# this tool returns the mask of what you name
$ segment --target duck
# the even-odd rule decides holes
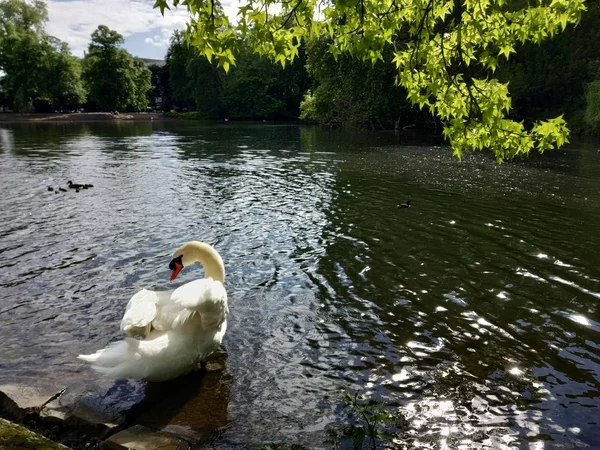
[[[409,208],[410,206],[411,201],[409,200],[405,201],[407,202],[402,202],[398,204],[398,208]]]
[[[60,187],[57,189],[60,190],[62,192],[67,192],[67,189]]]
[[[52,186],[48,186],[47,189],[49,191],[54,191],[54,188]]]
[[[83,187],[83,185],[81,184],[73,183],[70,179],[68,182],[68,187],[72,189],[79,189]]]
[[[106,347],[91,354],[79,355],[79,359],[90,363],[93,369],[114,379],[130,378],[154,382],[168,381],[206,366],[206,359],[220,347],[227,328],[228,308],[227,294],[224,286],[225,268],[221,256],[211,245],[200,241],[191,241],[184,244],[175,251],[169,264],[171,272],[170,279],[172,283],[183,269],[199,262],[204,268],[204,278],[189,282],[169,291],[156,291],[143,289],[132,296],[128,303],[120,325],[121,330],[128,335],[124,339],[111,343]]]

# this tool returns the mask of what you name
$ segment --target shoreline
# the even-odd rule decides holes
[[[85,113],[51,113],[47,114],[39,113],[0,113],[0,123],[54,123],[83,122],[111,122],[134,121],[138,122],[165,121],[179,121],[183,119],[176,117],[168,117],[164,112],[148,113],[130,113],[116,114],[105,112],[87,112]]]

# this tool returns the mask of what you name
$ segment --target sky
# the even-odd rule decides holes
[[[77,56],[82,57],[89,43],[92,32],[100,25],[105,25],[112,29],[117,31],[124,36],[124,47],[133,55],[138,57],[156,59],[164,59],[168,46],[170,38],[174,30],[184,29],[189,16],[185,8],[170,11],[166,10],[164,18],[158,9],[153,9],[154,0],[45,0],[48,6],[49,20],[46,26],[46,31],[50,34],[69,44],[72,53]],[[225,10],[230,18],[234,18],[237,11],[237,0],[227,0],[222,2]]]

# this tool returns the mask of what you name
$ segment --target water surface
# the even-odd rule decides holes
[[[119,338],[119,322],[129,297],[141,288],[170,289],[168,263],[173,250],[186,240],[199,239],[213,244],[225,260],[231,315],[222,353],[230,380],[221,404],[227,424],[221,431],[221,445],[250,447],[277,440],[322,447],[328,427],[338,419],[338,388],[357,389],[403,413],[409,422],[402,443],[409,448],[553,448],[564,444],[600,448],[600,320],[597,308],[600,296],[600,145],[581,143],[561,151],[499,166],[489,156],[472,153],[459,162],[433,140],[415,144],[411,137],[382,133],[334,133],[290,125],[187,124],[138,123],[117,125],[3,125],[0,129],[0,301],[0,382],[37,379],[51,375],[90,382],[96,376],[75,358]],[[46,186],[65,186],[68,180],[95,184],[92,190],[54,194]],[[119,402],[140,387],[126,383],[111,393]],[[177,280],[181,284],[202,275],[199,269],[186,269]],[[411,209],[397,210],[398,201],[412,199]],[[183,400],[180,415],[202,408],[202,404],[186,409]]]

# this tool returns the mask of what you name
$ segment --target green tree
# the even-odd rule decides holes
[[[42,90],[41,85],[43,80],[42,72],[45,67],[47,47],[43,30],[44,24],[48,17],[45,3],[37,1],[33,5],[20,0],[9,0],[0,3],[0,69],[5,72],[1,82],[9,102],[18,111],[22,111],[31,105],[33,100]]]
[[[173,106],[172,94],[169,80],[170,76],[169,67],[167,64],[161,66],[154,64],[149,67],[151,74],[151,80],[152,88],[148,94],[148,100],[150,105],[155,108],[159,108],[165,111],[170,111]]]
[[[600,132],[600,60],[592,62],[591,67],[591,71],[594,76],[592,81],[587,84],[585,90],[585,100],[586,102],[584,114],[584,120],[588,130],[594,133]]]
[[[75,107],[84,101],[85,95],[80,76],[81,72],[78,61],[71,56],[67,45],[45,33],[44,26],[48,17],[45,3],[36,0],[31,4],[21,0],[7,0],[0,3],[0,69],[5,72],[0,82],[8,101],[16,111],[22,111],[31,108],[33,104],[45,104],[49,108]]]
[[[1,83],[11,104],[16,111],[24,111],[31,107],[35,99],[44,95],[43,89],[45,82],[44,73],[48,65],[48,56],[49,50],[47,44],[39,39],[34,33],[13,33],[2,38],[0,45],[0,67],[4,72]]]
[[[405,88],[411,103],[427,110],[442,121],[444,134],[459,157],[464,150],[491,149],[499,161],[536,149],[542,151],[564,145],[569,133],[562,116],[536,123],[528,129],[521,123],[508,118],[511,106],[507,84],[499,81],[493,74],[500,62],[509,58],[519,44],[526,42],[540,43],[578,22],[585,8],[584,0],[537,0],[533,3],[501,0],[354,0],[331,2],[312,0],[259,0],[243,3],[240,7],[236,25],[230,23],[218,0],[189,0],[184,3],[191,14],[187,32],[188,40],[210,59],[214,58],[227,71],[234,63],[239,36],[250,43],[255,51],[283,64],[297,56],[303,39],[312,40],[325,37],[331,41],[329,51],[336,57],[345,52],[372,63],[385,59],[385,48],[400,41],[389,61],[397,69],[397,82]],[[171,3],[166,0],[157,0],[156,5],[162,12]],[[272,11],[278,11],[279,18],[275,21]],[[175,6],[181,0],[173,0]]]
[[[141,61],[135,59],[125,50],[120,47],[123,42],[123,38],[120,34],[101,24],[92,34],[87,54],[84,59],[84,67],[83,74],[89,93],[89,100],[95,104],[99,109],[107,111],[132,109],[137,110],[145,109],[148,103],[146,94],[151,88],[151,73]]]
[[[46,82],[46,90],[51,104],[57,107],[70,109],[74,109],[86,101],[86,93],[81,76],[82,72],[82,67],[79,59],[71,55],[67,45],[59,41],[58,45],[59,49],[52,53],[52,59],[45,78]]]
[[[30,3],[20,0],[3,0],[0,4],[0,39],[13,33],[18,32],[30,32],[41,35],[44,31],[44,24],[48,19],[47,6],[42,0],[35,0]]]
[[[314,120],[330,125],[337,125],[357,127],[401,127],[415,122],[415,117],[425,115],[412,110],[410,103],[406,99],[406,91],[395,85],[396,70],[390,65],[379,62],[374,64],[354,58],[350,54],[339,55],[336,59],[328,50],[330,42],[323,38],[310,44],[308,48],[308,71],[315,81],[315,86],[303,104],[303,118]],[[390,45],[384,54],[389,54],[393,50]]]
[[[271,87],[270,92],[277,98],[281,99],[284,108],[278,114],[284,118],[290,118],[297,119],[300,114],[300,105],[305,94],[312,84],[311,78],[307,70],[307,61],[306,46],[302,45],[299,49],[299,56],[293,60],[292,64],[287,64],[284,68],[279,68],[275,82]]]
[[[181,109],[195,110],[204,118],[228,117],[241,119],[274,118],[298,118],[301,99],[309,84],[309,77],[304,67],[305,59],[303,50],[298,58],[284,69],[275,65],[265,58],[257,56],[248,45],[241,45],[237,65],[226,74],[223,69],[219,69],[216,60],[210,62],[184,40],[182,33],[176,32],[172,37],[166,60],[169,73],[169,81],[175,105]]]
[[[600,59],[600,47],[596,44],[600,39],[600,2],[591,2],[587,4],[588,10],[577,27],[568,29],[560,35],[539,45],[528,43],[519,46],[516,53],[507,64],[500,66],[497,72],[499,79],[510,84],[512,103],[511,117],[517,120],[522,120],[529,126],[538,120],[564,112],[565,116],[573,130],[581,132],[585,130],[584,111],[586,106],[585,93],[586,84],[596,79],[591,62]]]
[[[229,71],[223,94],[223,103],[228,117],[242,119],[249,119],[273,117],[281,114],[285,106],[284,101],[276,90],[278,84],[278,78],[281,72],[281,68],[274,65],[268,60],[253,53],[251,48],[242,43],[236,66]]]
[[[129,105],[132,109],[140,111],[145,110],[148,105],[147,93],[152,89],[151,76],[151,71],[146,66],[143,61],[137,58],[132,58],[131,66],[133,85],[134,88],[131,96]]]
[[[166,59],[169,70],[169,80],[174,103],[179,109],[196,110],[205,118],[214,118],[218,116],[220,109],[220,100],[222,89],[222,76],[219,72],[216,63],[211,63],[205,58],[200,55],[196,49],[190,46],[185,42],[181,33],[176,31],[171,40]]]

